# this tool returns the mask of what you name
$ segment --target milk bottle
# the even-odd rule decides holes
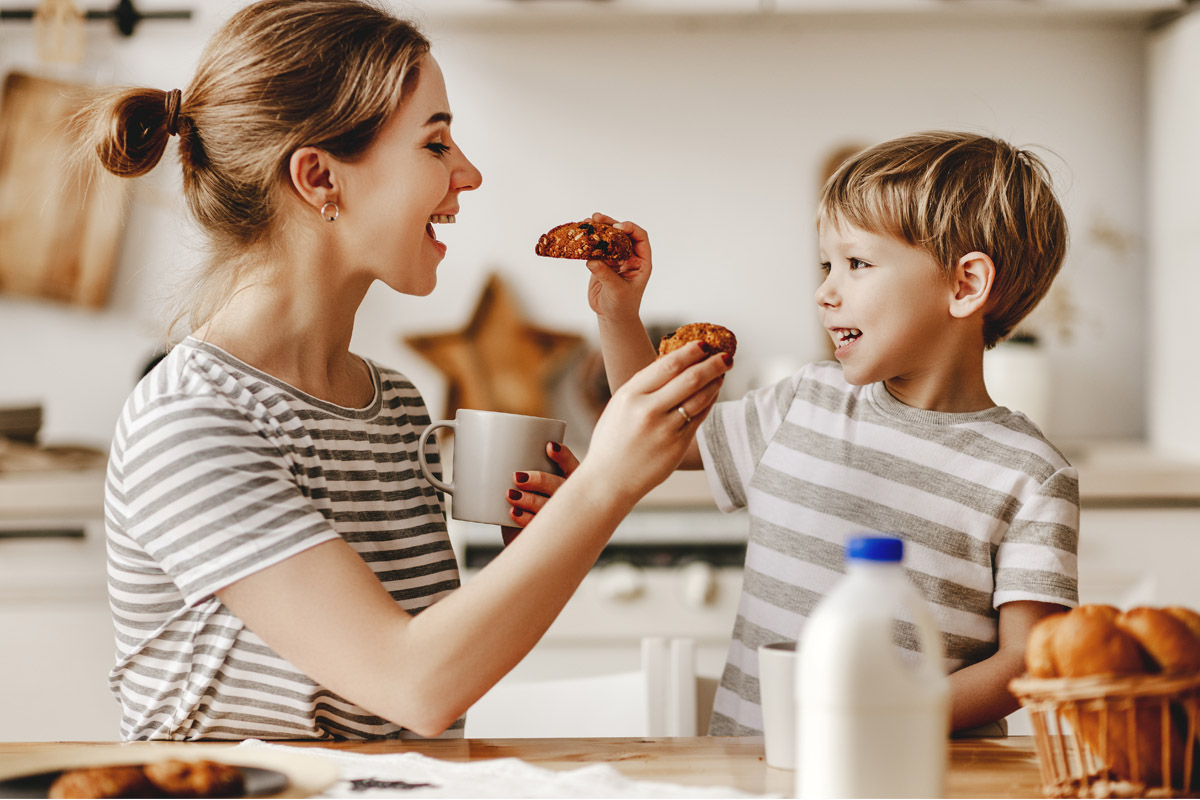
[[[889,536],[862,536],[847,543],[847,573],[815,609],[802,634],[797,664],[798,744],[796,796],[801,798],[902,797],[942,797],[948,754],[949,718],[949,681],[944,673],[942,639],[924,599],[907,578],[902,565],[903,541]],[[921,652],[917,663],[903,658],[893,639],[893,619],[911,620]]]

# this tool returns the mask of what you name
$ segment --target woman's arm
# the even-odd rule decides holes
[[[698,345],[691,345],[637,373],[613,397],[597,425],[587,457],[515,540],[468,584],[414,617],[397,607],[364,561],[343,541],[327,542],[220,589],[217,596],[271,647],[316,681],[366,709],[427,737],[442,732],[532,649],[584,578],[615,528],[637,500],[674,470],[696,428],[710,410],[727,367],[720,357],[706,358]],[[686,427],[673,408],[684,402],[701,410]]]
[[[1009,681],[1025,673],[1025,649],[1029,633],[1035,623],[1044,617],[1065,610],[1064,606],[1032,601],[1013,601],[999,606],[999,648],[991,657],[951,674],[952,730],[964,730],[1001,719],[1019,708],[1019,703],[1007,688]]]

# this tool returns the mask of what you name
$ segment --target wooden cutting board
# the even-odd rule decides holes
[[[83,159],[69,129],[70,118],[88,101],[92,88],[13,72],[6,76],[0,96],[0,292],[38,297],[95,308],[106,304],[129,195],[128,182],[104,172],[95,159]]]

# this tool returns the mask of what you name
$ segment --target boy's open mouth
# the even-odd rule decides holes
[[[858,329],[848,328],[831,329],[831,334],[835,343],[839,346],[843,346],[850,343],[860,337],[863,333]]]

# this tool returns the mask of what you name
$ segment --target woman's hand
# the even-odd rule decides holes
[[[605,491],[635,501],[674,471],[694,439],[696,431],[710,411],[733,359],[725,353],[707,355],[700,342],[693,342],[653,362],[636,373],[616,391],[596,425],[586,457],[576,472],[575,480],[595,481]]]
[[[629,235],[633,243],[633,256],[615,267],[610,267],[606,262],[597,260],[588,261],[587,266],[591,273],[588,290],[589,305],[598,317],[614,321],[638,318],[641,299],[651,272],[651,247],[645,230],[631,222],[618,222],[613,218],[597,212],[591,216],[594,221],[607,223]]]
[[[552,442],[546,445],[546,455],[562,469],[563,475],[539,471],[519,472],[514,474],[513,484],[515,488],[508,491],[507,500],[511,507],[510,516],[514,523],[513,527],[505,526],[501,528],[503,541],[506,545],[512,541],[579,465],[579,461],[571,451],[563,444]]]

